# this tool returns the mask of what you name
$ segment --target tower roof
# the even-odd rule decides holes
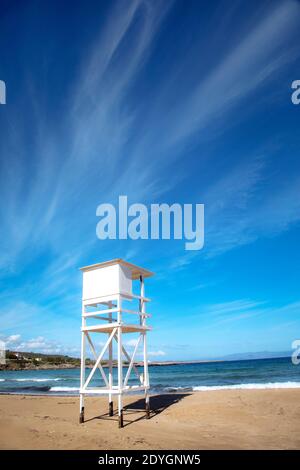
[[[98,263],[80,268],[80,270],[84,272],[89,271],[96,269],[108,267],[109,266],[118,264],[126,267],[131,271],[133,280],[139,279],[140,276],[143,276],[145,278],[150,277],[154,275],[154,273],[150,271],[133,264],[126,261],[120,258],[119,258],[108,261],[102,262],[103,263]]]

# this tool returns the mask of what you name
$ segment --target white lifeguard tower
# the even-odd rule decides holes
[[[147,418],[150,418],[148,361],[146,333],[152,328],[146,325],[146,320],[150,315],[146,313],[146,303],[150,301],[145,295],[144,279],[150,277],[154,273],[120,259],[113,260],[80,268],[83,274],[81,357],[80,392],[80,423],[84,423],[84,396],[90,394],[107,394],[109,401],[109,415],[113,417],[113,396],[118,395],[118,407],[119,427],[123,427],[123,416],[122,395],[129,392],[143,390],[145,394],[145,409]],[[87,378],[85,361],[86,355],[86,339],[96,361]],[[100,354],[97,354],[95,344],[90,336],[94,334],[102,333],[108,336]],[[137,337],[130,341],[134,346],[131,358],[123,341],[123,334],[136,333]],[[136,353],[141,342],[143,346],[142,361],[138,361],[143,367],[141,374],[135,362]],[[104,386],[89,386],[92,379],[98,368]],[[136,374],[138,383],[128,385],[132,370]],[[108,377],[103,365],[105,354],[108,368]],[[113,366],[117,366],[117,380],[113,376]],[[134,293],[136,282],[132,281],[139,281],[138,292]],[[116,344],[117,355],[114,361],[114,340]],[[138,316],[138,322],[130,320],[133,316]],[[122,377],[125,365],[127,369],[126,376]],[[88,325],[92,318],[93,324]],[[131,308],[126,308],[128,303]]]

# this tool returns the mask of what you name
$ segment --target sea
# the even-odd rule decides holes
[[[284,358],[260,359],[221,362],[191,363],[172,365],[154,365],[149,367],[151,394],[197,391],[236,389],[260,389],[283,388],[300,388],[300,365],[294,365],[289,357]],[[78,395],[80,370],[73,369],[39,370],[5,371],[0,371],[0,394],[59,395],[73,396]],[[104,385],[99,371],[95,372],[95,377],[89,385],[99,387]],[[133,371],[128,384],[136,384]],[[115,383],[117,379],[116,368],[113,372]],[[126,367],[124,367],[124,375],[126,372]]]

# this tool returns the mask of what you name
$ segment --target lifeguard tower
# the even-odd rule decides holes
[[[145,394],[145,409],[147,418],[150,418],[148,361],[146,333],[152,328],[146,325],[146,319],[150,316],[146,311],[146,303],[150,301],[145,295],[144,279],[153,275],[153,273],[121,259],[113,260],[80,268],[83,273],[81,356],[80,395],[80,423],[84,423],[84,395],[107,394],[109,402],[109,415],[113,417],[113,398],[116,394],[118,398],[118,409],[119,427],[123,427],[123,410],[122,397],[124,393],[143,390]],[[96,362],[86,378],[86,342],[87,340]],[[106,341],[100,353],[97,354],[95,344],[91,337],[93,333],[106,335]],[[131,357],[126,348],[129,341],[123,341],[123,335],[134,333],[136,338],[131,339],[129,344],[134,345]],[[102,386],[89,386],[97,369],[100,373]],[[141,371],[135,363],[136,354],[141,343],[143,347],[142,358],[139,362],[142,366]],[[131,372],[135,373],[138,383],[132,383]],[[117,370],[117,378],[113,375],[114,366]],[[104,370],[104,359],[108,370]],[[114,360],[115,349],[117,354]],[[127,370],[123,377],[126,365]],[[135,317],[139,321],[134,321]],[[89,324],[92,319],[93,324]]]

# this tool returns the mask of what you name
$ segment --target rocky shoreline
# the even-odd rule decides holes
[[[48,363],[50,364],[33,365],[35,364],[27,364],[24,366],[17,364],[11,364],[1,365],[0,367],[0,371],[10,371],[31,370],[48,370],[69,369],[75,369],[79,368],[79,366],[70,364],[59,364],[59,365]]]
[[[29,363],[22,363],[8,363],[4,365],[0,365],[0,371],[11,370],[11,371],[28,370],[47,370],[70,369],[80,369],[80,363],[76,364],[72,363],[62,363],[58,364],[50,363],[43,363],[39,364]],[[194,364],[212,362],[222,362],[220,361],[167,361],[163,362],[149,362],[149,367],[154,366],[174,366],[184,364]],[[94,364],[90,363],[91,364],[86,364],[86,368],[92,368]],[[143,363],[136,363],[137,366],[143,366]],[[107,363],[102,365],[104,368],[108,367]],[[115,363],[112,367],[116,367]],[[126,366],[126,363],[123,364]]]

